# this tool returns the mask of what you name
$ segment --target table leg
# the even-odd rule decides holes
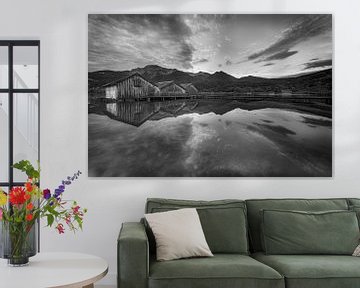
[[[94,288],[94,284],[90,284],[86,286],[83,286],[83,288]]]

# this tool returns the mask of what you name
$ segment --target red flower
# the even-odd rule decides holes
[[[31,183],[30,182],[26,182],[28,183],[25,183],[26,190],[29,192],[33,191],[33,187]]]
[[[63,226],[63,224],[59,223],[55,228],[57,229],[59,234],[63,234],[65,230]]]
[[[26,193],[24,197],[26,199],[24,200],[29,200],[31,197],[31,195],[27,193]]]
[[[65,218],[65,221],[68,226],[71,222],[71,215],[69,214],[67,214]]]
[[[22,187],[13,187],[10,192],[9,194],[9,198],[10,204],[15,205],[19,205],[24,204],[26,200],[25,195],[25,189]]]
[[[27,216],[26,214],[26,219],[27,221],[31,221],[33,219],[33,215],[32,214],[28,214]]]
[[[33,209],[34,207],[35,206],[31,203],[29,203],[28,205],[27,203],[26,209],[29,210]]]
[[[76,207],[72,207],[73,213],[74,215],[79,214],[79,212],[80,206],[74,206]]]

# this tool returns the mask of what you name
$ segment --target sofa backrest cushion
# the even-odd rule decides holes
[[[359,227],[360,227],[360,199],[356,198],[348,198],[347,201],[348,199],[349,210],[351,211],[355,211],[357,215]]]
[[[214,253],[225,253],[248,254],[249,252],[247,225],[247,215],[245,202],[241,200],[225,200],[203,201],[164,199],[152,198],[147,200],[146,209],[145,213],[153,213],[162,212],[184,208],[196,208],[199,216],[205,237],[210,249]],[[150,243],[154,241],[154,240],[148,228],[149,238]],[[154,248],[154,243],[149,244]]]
[[[349,198],[347,199],[349,207],[354,206],[359,206],[360,208],[360,199],[358,198]]]
[[[354,211],[356,213],[358,220],[359,228],[360,226],[360,206],[350,206],[349,209],[350,211]]]
[[[316,254],[343,255],[352,255],[359,242],[359,236],[360,236],[357,217],[355,212],[346,210],[317,212],[311,212],[280,210],[262,210],[262,236],[263,248],[266,254],[271,255],[279,255],[283,254],[292,255]]]
[[[257,252],[262,251],[261,238],[261,214],[261,210],[269,209],[276,210],[286,210],[309,211],[319,211],[342,210],[348,210],[348,205],[346,199],[255,199],[253,200],[246,200],[247,211],[248,215],[247,220],[248,220],[249,228],[250,244],[252,252]]]

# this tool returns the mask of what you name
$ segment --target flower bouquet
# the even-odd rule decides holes
[[[54,227],[60,235],[65,232],[66,226],[71,231],[82,229],[83,219],[86,209],[81,209],[79,205],[74,201],[69,202],[63,199],[63,194],[67,186],[69,185],[80,176],[81,172],[79,171],[72,176],[67,177],[53,192],[48,189],[41,190],[38,185],[40,178],[40,168],[35,169],[28,160],[23,160],[13,165],[13,167],[20,170],[26,174],[28,178],[23,187],[12,187],[7,195],[0,187],[0,222],[1,226],[0,253],[0,257],[8,259],[8,264],[16,266],[28,264],[29,257],[36,255],[36,235],[35,230],[36,224],[39,218],[46,218],[47,226]]]

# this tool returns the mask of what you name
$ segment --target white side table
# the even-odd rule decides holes
[[[8,267],[5,259],[0,259],[0,287],[9,288],[82,288],[80,287],[93,288],[94,283],[104,277],[108,271],[108,264],[104,259],[91,255],[76,253],[65,253],[40,253],[30,259],[29,266],[17,267]]]

